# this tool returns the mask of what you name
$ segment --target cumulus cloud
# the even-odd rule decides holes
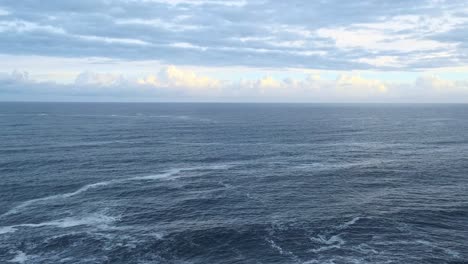
[[[354,96],[370,95],[386,93],[388,90],[387,85],[382,81],[366,79],[358,75],[341,75],[336,81],[336,86],[338,90],[349,95]]]
[[[149,75],[143,78],[138,79],[137,83],[141,85],[148,85],[158,87],[177,88],[181,88],[191,90],[196,90],[200,91],[211,90],[220,88],[221,82],[219,80],[205,76],[201,76],[197,74],[193,71],[179,68],[175,66],[169,66],[160,70],[157,75]]]
[[[257,86],[263,90],[268,89],[276,89],[281,87],[282,85],[280,82],[274,79],[270,76],[267,76],[257,81]]]
[[[87,72],[80,73],[77,77],[76,76],[75,83],[76,85],[97,86],[112,86],[125,84],[126,82],[125,78],[121,75],[112,74],[106,73],[105,74],[95,73],[87,71]]]
[[[416,85],[426,90],[434,91],[438,93],[468,93],[468,80],[445,80],[435,75],[428,75],[419,77],[416,81]]]
[[[77,75],[74,82],[66,84],[38,81],[32,79],[28,73],[16,71],[9,74],[0,74],[0,94],[20,100],[26,95],[32,95],[36,98],[54,98],[54,96],[68,96],[70,100],[78,96],[89,96],[95,99],[112,100],[177,101],[204,101],[208,100],[227,101],[323,102],[437,102],[441,100],[445,102],[468,102],[468,80],[450,80],[431,75],[422,75],[413,82],[401,83],[378,80],[364,77],[358,74],[344,73],[332,79],[324,78],[318,73],[312,73],[302,78],[289,77],[281,78],[268,75],[255,79],[223,80],[199,74],[191,70],[174,66],[168,66],[163,68],[156,73],[134,78],[120,74],[89,72],[84,72]]]

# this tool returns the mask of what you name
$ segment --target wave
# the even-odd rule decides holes
[[[0,234],[12,233],[16,232],[20,228],[28,228],[45,227],[50,226],[60,228],[68,228],[78,226],[94,226],[102,228],[106,227],[110,224],[116,221],[119,218],[109,216],[102,214],[92,214],[87,216],[79,218],[73,217],[68,217],[61,219],[43,222],[41,223],[31,223],[21,224],[9,226],[0,227]]]
[[[168,178],[181,172],[182,171],[186,171],[191,170],[193,169],[172,169],[168,171],[160,174],[149,175],[145,176],[139,176],[126,179],[119,181],[122,182],[128,181],[143,180],[152,180],[163,179]]]
[[[316,171],[342,170],[347,169],[363,167],[369,167],[376,166],[387,165],[395,161],[391,160],[377,159],[370,159],[366,160],[352,162],[342,162],[330,163],[314,162],[306,164],[301,164],[293,166],[294,169],[309,171],[311,170]]]
[[[316,253],[336,248],[339,249],[346,242],[339,236],[341,235],[334,235],[327,239],[325,236],[321,235],[317,236],[319,237],[313,237],[309,239],[313,241],[325,245],[323,246],[309,251]]]
[[[272,240],[270,239],[266,239],[266,240],[270,245],[271,247],[277,251],[282,255],[285,255],[286,253],[285,251]]]
[[[158,115],[137,113],[135,114],[60,114],[38,113],[14,113],[12,114],[0,114],[0,116],[23,116],[27,117],[31,116],[32,117],[37,116],[42,117],[46,116],[59,117],[65,117],[88,118],[95,118],[93,117],[100,118],[157,118],[177,120],[186,121],[212,122],[214,122],[212,119],[192,116],[186,115]]]
[[[29,258],[25,253],[21,251],[17,251],[17,253],[14,258],[8,261],[8,262],[17,263],[25,263],[27,262]]]
[[[341,230],[344,229],[348,228],[349,226],[353,225],[358,221],[363,218],[361,217],[354,217],[354,218],[338,226],[337,229]]]
[[[108,185],[117,181],[104,181],[86,185],[73,192],[67,193],[48,196],[34,199],[23,202],[0,216],[0,218],[16,213],[20,211],[24,208],[36,203],[44,201],[53,200],[63,198],[61,199],[72,197],[79,194],[87,191],[91,189],[99,187]]]
[[[378,253],[380,252],[373,248],[369,245],[365,243],[363,243],[356,246],[353,246],[352,249],[357,251],[358,252],[368,255],[371,254],[380,254]]]
[[[330,250],[333,249],[339,249],[347,242],[340,236],[344,235],[342,233],[329,236],[330,234],[326,235],[320,234],[318,236],[308,238],[313,242],[318,243],[319,247],[315,248],[309,250],[309,252],[317,253]],[[363,218],[359,217],[355,217],[350,220],[339,225],[334,227],[335,230],[338,231],[349,228],[351,226],[355,224],[361,219]]]
[[[184,115],[149,115],[145,117],[156,118],[165,118],[179,120],[193,121],[208,122],[213,122],[213,120],[212,119],[196,117]]]
[[[332,245],[320,247],[316,249],[311,249],[310,251],[314,253],[317,253],[333,249],[340,249],[341,247],[341,245],[339,244],[335,244],[337,245]]]
[[[136,143],[129,140],[126,141],[122,140],[111,140],[109,141],[97,141],[77,142],[73,142],[61,144],[51,145],[49,146],[54,147],[64,147],[62,148],[77,147],[96,146],[108,145],[115,144],[121,144]]]
[[[375,245],[382,246],[392,246],[396,245],[401,247],[402,246],[411,246],[413,247],[417,245],[422,245],[427,247],[430,248],[439,250],[443,252],[450,257],[456,259],[461,258],[461,253],[452,249],[440,246],[432,242],[425,240],[421,239],[417,239],[415,240],[406,240],[388,241],[374,242]]]
[[[143,176],[138,176],[129,178],[112,180],[99,182],[85,185],[77,190],[72,192],[48,196],[25,201],[18,205],[14,207],[5,213],[0,216],[0,218],[20,212],[23,209],[36,203],[46,201],[58,199],[64,199],[69,198],[88,191],[92,189],[109,185],[118,183],[122,183],[130,181],[143,180],[155,180],[168,178],[177,174],[183,171],[206,170],[213,170],[226,169],[230,167],[230,165],[222,164],[216,164],[218,165],[207,166],[203,166],[186,168],[182,168],[172,169],[162,173],[158,174]]]
[[[325,236],[321,235],[317,236],[319,237],[312,237],[311,240],[324,244],[328,245],[335,244],[344,244],[344,240],[338,235],[334,235],[327,239]]]
[[[279,253],[284,256],[286,256],[291,258],[297,262],[299,261],[299,258],[290,251],[284,249],[274,242],[274,240],[270,239],[267,238],[266,241],[267,242],[269,243],[270,247]]]
[[[3,226],[5,227],[0,227],[0,235],[14,232],[17,230],[12,226]]]

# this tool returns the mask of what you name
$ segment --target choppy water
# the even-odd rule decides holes
[[[271,104],[92,104],[0,103],[0,263],[465,263],[468,259],[468,105],[343,105]]]

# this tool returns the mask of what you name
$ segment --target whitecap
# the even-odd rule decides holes
[[[321,235],[317,236],[319,237],[314,237],[310,238],[311,240],[324,244],[328,245],[335,244],[339,244],[341,245],[345,243],[343,239],[338,235],[334,235],[327,239],[325,236]]]
[[[16,231],[20,228],[33,228],[50,226],[60,228],[67,228],[79,226],[92,226],[100,228],[105,228],[118,219],[114,217],[96,213],[82,217],[68,217],[56,220],[48,221],[40,223],[28,223],[9,226],[0,227],[0,231],[3,230],[9,231],[5,233],[11,233]]]
[[[271,239],[266,238],[265,240],[270,244],[271,248],[272,248],[281,254],[281,255],[290,257],[291,258],[296,262],[299,262],[299,258],[290,251],[286,250],[282,248]]]
[[[150,235],[158,240],[162,240],[163,239],[165,235],[164,233],[163,233],[154,232],[150,233]]]
[[[86,185],[73,192],[67,193],[48,196],[40,198],[38,198],[26,201],[16,206],[0,216],[1,217],[7,216],[16,213],[20,211],[24,208],[36,203],[39,202],[57,199],[62,198],[68,198],[79,194],[87,191],[93,188],[94,188],[111,184],[114,181],[103,181],[105,182],[100,182]]]
[[[321,171],[340,170],[353,168],[360,167],[367,167],[383,165],[392,163],[392,160],[384,159],[369,159],[365,160],[349,162],[335,162],[337,163],[328,162],[324,163],[320,162],[315,162],[303,164],[294,165],[293,168],[300,170],[311,171],[309,170],[317,171]]]
[[[326,251],[332,249],[336,249],[334,248],[338,249],[342,247],[339,245],[328,245],[330,246],[326,246],[320,247],[316,249],[312,249],[309,251],[316,253],[323,252],[321,251]]]
[[[454,258],[460,258],[460,253],[454,250],[446,248],[441,248],[444,252]]]
[[[9,262],[16,263],[26,263],[26,262],[29,258],[25,253],[21,251],[17,251],[17,253],[15,257],[13,259],[9,260]]]
[[[326,238],[326,237],[322,235],[318,235],[317,237],[311,237],[310,240],[317,242],[324,245],[324,246],[317,248],[309,250],[310,251],[316,253],[336,248],[339,249],[346,242],[338,235],[334,235],[329,238]]]
[[[132,141],[114,140],[110,141],[100,141],[80,142],[75,142],[60,144],[52,145],[54,144],[49,145],[52,147],[66,148],[73,147],[92,146],[98,146],[115,144],[130,143],[132,143]]]
[[[87,226],[106,227],[110,224],[116,221],[118,218],[102,214],[92,214],[81,218],[77,218],[69,217],[53,221],[42,223],[42,226],[53,226],[61,228],[66,228],[84,225]]]
[[[213,120],[206,118],[197,117],[184,115],[149,115],[145,117],[154,118],[164,118],[176,120],[190,121],[209,122],[213,122]]]
[[[4,234],[11,233],[15,232],[16,230],[14,227],[10,226],[6,226],[4,227],[0,227],[0,235]]]
[[[266,239],[266,240],[270,245],[271,247],[277,251],[282,255],[285,255],[286,252],[278,245],[272,240],[270,239]]]
[[[367,244],[363,243],[364,244],[360,244],[357,246],[353,246],[353,249],[357,250],[359,252],[366,254],[376,254],[380,253],[378,251]]]
[[[180,172],[185,169],[172,169],[164,173],[151,175],[143,176],[141,176],[133,177],[125,180],[131,181],[140,180],[152,180],[163,179],[168,178],[176,174],[180,173]],[[184,170],[189,170],[187,169],[186,169]]]
[[[223,170],[231,168],[234,164],[212,164],[214,165],[204,166],[197,166],[186,169],[182,169],[181,171],[189,171],[206,170]]]
[[[121,183],[130,181],[141,180],[151,180],[166,179],[179,173],[183,171],[210,170],[220,170],[229,168],[233,165],[223,164],[215,164],[217,165],[203,166],[194,167],[186,168],[182,168],[172,169],[162,173],[158,174],[143,176],[139,176],[128,178],[105,181],[84,185],[84,186],[73,192],[53,195],[40,198],[32,199],[21,203],[0,216],[0,218],[16,213],[27,207],[36,203],[46,201],[58,199],[63,199],[72,197],[92,189],[109,185],[117,183]]]
[[[460,257],[460,253],[457,252],[457,251],[443,247],[436,245],[428,241],[419,239],[414,242],[430,247],[435,248],[437,248],[441,250],[445,253],[449,255],[454,258],[458,258]]]
[[[362,218],[360,217],[356,217],[352,219],[351,220],[344,223],[338,226],[337,229],[345,229],[352,225],[353,225]]]

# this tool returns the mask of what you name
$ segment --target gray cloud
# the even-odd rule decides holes
[[[468,49],[462,36],[466,35],[468,7],[465,1],[443,1],[427,0],[405,1],[340,1],[336,0],[320,1],[212,1],[204,0],[194,1],[130,0],[112,1],[100,0],[70,1],[4,0],[0,5],[0,53],[7,54],[77,57],[97,56],[133,60],[159,60],[165,63],[216,66],[295,67],[341,70],[358,69],[415,69],[419,68],[466,65]],[[443,55],[444,50],[450,53]]]

